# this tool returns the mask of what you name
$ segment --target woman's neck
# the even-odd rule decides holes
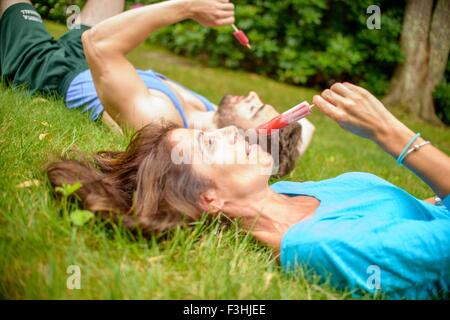
[[[278,252],[280,248],[282,237],[289,227],[298,222],[307,218],[316,210],[320,203],[317,199],[307,196],[290,197],[276,193],[272,189],[268,188],[258,193],[254,193],[248,198],[233,201],[225,204],[224,211],[228,213],[232,218],[240,218],[244,229],[248,230],[256,239],[270,246]]]

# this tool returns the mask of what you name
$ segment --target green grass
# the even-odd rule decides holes
[[[43,169],[47,162],[66,152],[75,145],[85,152],[92,152],[102,149],[123,149],[127,143],[127,138],[116,135],[100,123],[93,123],[82,113],[66,110],[62,101],[29,96],[26,92],[0,87],[0,298],[17,299],[266,299],[342,299],[351,297],[348,292],[340,292],[308,278],[301,272],[295,275],[285,275],[268,250],[243,233],[235,226],[225,229],[216,224],[197,223],[192,229],[178,229],[163,239],[133,239],[123,228],[109,228],[99,221],[78,228],[70,224],[64,213],[74,206],[64,206],[54,199]],[[411,173],[396,166],[394,161],[370,142],[350,135],[316,111],[310,118],[316,124],[317,132],[312,145],[288,179],[299,181],[324,179],[349,171],[365,171],[374,173],[404,188],[417,197],[428,197],[432,195],[428,187]],[[302,100],[311,98],[315,90],[284,85],[256,75],[235,71],[206,68],[194,62],[170,54],[162,50],[143,45],[129,56],[138,68],[152,68],[165,74],[216,101],[225,93],[244,94],[251,90],[258,92],[264,100],[283,110]],[[404,121],[448,154],[450,150],[450,129],[437,128],[413,119],[403,118]],[[81,267],[81,290],[68,290],[66,286],[67,276],[66,270],[71,264]],[[48,23],[49,28],[56,36],[65,31],[63,26]],[[19,183],[37,179],[40,185],[20,188]]]

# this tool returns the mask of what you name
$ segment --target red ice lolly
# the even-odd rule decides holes
[[[241,44],[249,49],[251,49],[251,48],[248,37],[245,34],[242,30],[240,30],[233,24],[232,26],[234,30],[233,36],[234,34],[234,36]]]
[[[294,122],[298,121],[311,113],[311,110],[314,105],[310,105],[308,102],[304,101],[283,113],[277,116],[271,120],[261,125],[257,129],[259,134],[271,134],[272,130],[280,129],[285,127]]]

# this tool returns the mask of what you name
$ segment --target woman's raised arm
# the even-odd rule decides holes
[[[343,128],[359,136],[373,140],[388,153],[397,159],[405,149],[412,150],[406,147],[413,139],[416,133],[407,127],[388,111],[380,101],[369,92],[362,88],[349,83],[336,83],[331,88],[324,91],[319,95],[314,96],[313,101],[321,111],[334,120]],[[419,149],[411,152],[405,157],[403,163],[429,185],[439,197],[443,198],[450,194],[450,158],[431,144],[424,144],[425,140],[419,137],[411,146],[423,144]]]

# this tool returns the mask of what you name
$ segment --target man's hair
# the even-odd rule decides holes
[[[301,137],[301,126],[297,123],[293,123],[279,131],[279,145],[278,149],[279,157],[279,168],[277,173],[272,176],[279,177],[289,174],[295,167],[296,162],[299,157],[299,152],[298,147]],[[237,125],[235,120],[237,116],[235,110],[234,105],[230,103],[227,103],[227,97],[226,95],[220,104],[217,112],[216,121],[217,126],[221,128],[232,125]],[[267,142],[267,147],[264,147],[265,143],[260,143],[261,146],[275,158],[276,157],[272,154],[271,145],[271,135]],[[243,127],[238,129],[244,129]]]
[[[281,129],[279,133],[279,144],[278,148],[279,158],[279,165],[278,172],[272,176],[281,177],[287,175],[295,169],[296,162],[300,155],[298,146],[300,142],[301,136],[301,126],[297,123],[292,123],[286,127]],[[267,151],[272,155],[271,145],[271,141],[272,137],[270,135],[267,144]]]

